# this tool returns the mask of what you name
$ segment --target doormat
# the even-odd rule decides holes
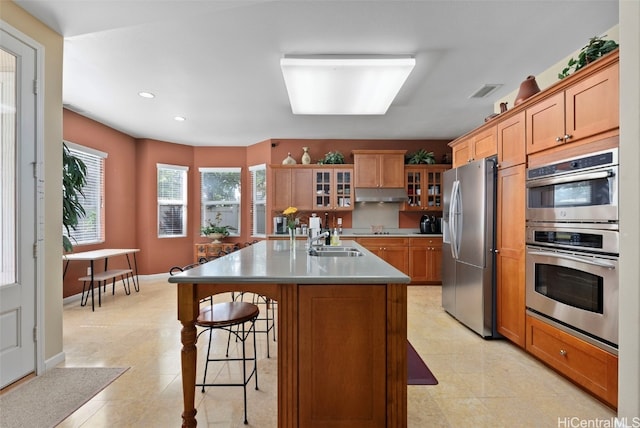
[[[54,368],[43,375],[34,378],[0,395],[0,427],[22,428],[47,427],[54,427],[61,422],[124,373],[128,368],[101,368]]]
[[[407,340],[407,357],[408,379],[408,385],[437,385],[438,381],[411,344]]]

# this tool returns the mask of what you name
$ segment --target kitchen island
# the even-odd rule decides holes
[[[181,353],[184,408],[183,427],[196,427],[196,411],[194,407],[196,367],[196,320],[201,299],[210,295],[234,291],[246,291],[268,296],[278,302],[278,427],[405,427],[407,423],[407,364],[406,360],[407,320],[407,289],[408,277],[354,241],[343,241],[341,245],[356,248],[364,255],[357,257],[323,257],[309,256],[302,241],[298,241],[291,249],[289,241],[275,240],[258,243],[169,278],[169,282],[178,284],[178,318],[182,324],[181,341],[183,346]]]

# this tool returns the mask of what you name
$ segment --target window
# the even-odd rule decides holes
[[[267,196],[266,187],[267,183],[266,176],[266,165],[264,164],[248,167],[251,174],[251,187],[252,191],[251,206],[251,237],[266,237],[266,226],[267,222],[266,209]]]
[[[107,153],[65,141],[70,153],[83,161],[87,167],[86,178],[86,183],[83,189],[84,198],[81,197],[81,203],[85,211],[85,216],[80,218],[76,229],[71,231],[71,240],[74,245],[79,245],[99,243],[105,241],[104,224],[104,166]],[[67,234],[67,230],[63,228],[63,234]]]
[[[207,225],[209,220],[212,224],[222,226],[229,226],[229,230],[230,234],[236,236],[240,234],[241,216],[240,208],[241,206],[241,168],[200,168],[201,180],[201,205],[202,209],[201,218],[201,225]],[[216,219],[219,214],[219,223]]]
[[[157,187],[158,209],[158,237],[182,237],[186,236],[187,201],[187,175],[188,167],[171,165],[157,164]]]

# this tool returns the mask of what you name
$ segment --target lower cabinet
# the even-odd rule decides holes
[[[618,357],[578,338],[554,327],[537,318],[527,315],[526,320],[527,333],[526,350],[568,378],[572,380],[612,407],[617,407],[618,395]]]
[[[513,167],[498,170],[497,234],[496,281],[496,295],[497,329],[500,334],[519,346],[524,348],[525,344],[525,200],[525,165],[521,164]]]
[[[442,256],[442,237],[431,237],[429,238],[409,238],[409,270],[412,284],[441,284],[442,280],[441,272]]]
[[[386,300],[386,285],[300,285],[298,297],[298,377],[299,427],[329,426],[337,428],[358,427],[381,427],[386,425],[387,409],[387,319],[380,315],[387,313]],[[406,374],[402,379],[406,383]]]
[[[409,275],[408,238],[388,238],[357,238],[356,241],[373,253],[407,275]]]

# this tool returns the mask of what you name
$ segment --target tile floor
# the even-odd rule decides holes
[[[570,383],[518,348],[503,340],[484,341],[443,311],[440,305],[440,287],[413,287],[409,288],[408,323],[408,338],[439,380],[439,386],[408,386],[408,427],[549,427],[570,426],[558,422],[574,417],[584,420],[612,418],[615,412]],[[176,288],[162,279],[141,279],[141,292],[125,296],[120,286],[115,296],[108,295],[93,314],[89,308],[79,306],[79,301],[67,303],[64,309],[64,334],[65,366],[88,366],[131,367],[128,371],[63,422],[59,427],[180,427],[182,403],[180,369],[180,325],[176,319]],[[271,359],[266,359],[265,336],[258,337],[259,390],[248,389],[249,426],[276,427],[277,359],[276,343],[271,342]],[[196,393],[199,426],[218,427],[243,427],[242,388],[216,388]],[[221,379],[234,371],[234,367],[223,367],[217,373]],[[226,343],[226,336],[215,339]]]

